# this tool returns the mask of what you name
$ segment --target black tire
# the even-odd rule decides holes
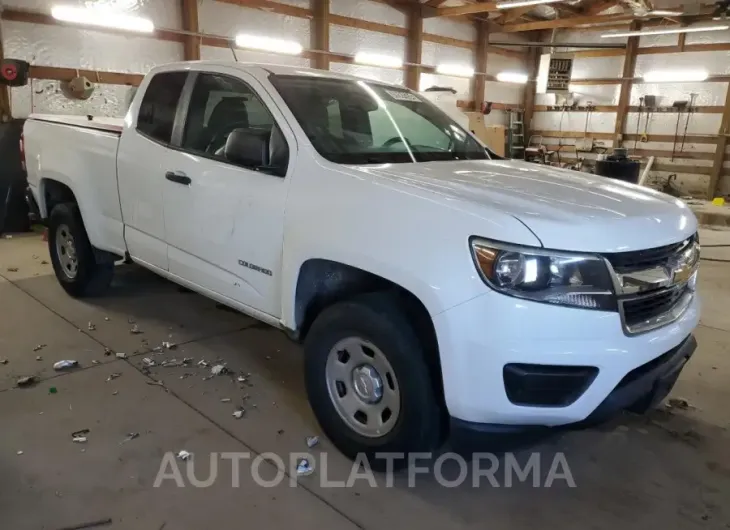
[[[65,291],[73,297],[81,297],[100,295],[108,288],[112,280],[114,272],[114,263],[110,260],[103,261],[96,258],[94,250],[88,238],[78,206],[74,203],[63,203],[55,206],[49,216],[48,229],[48,243],[51,260],[57,279]],[[76,274],[73,278],[69,277],[63,269],[58,254],[56,240],[58,228],[63,225],[67,226],[74,241],[78,263],[78,269]]]
[[[428,452],[437,449],[442,441],[442,421],[444,410],[435,392],[421,342],[402,311],[397,297],[384,293],[372,293],[328,307],[314,321],[305,339],[305,375],[308,398],[320,425],[327,436],[342,453],[354,460],[359,453],[365,453],[373,469],[384,469],[387,460],[375,458],[376,453],[399,453]],[[332,348],[341,340],[350,337],[359,337],[377,346],[390,363],[398,382],[401,402],[399,416],[391,431],[379,438],[366,437],[353,430],[340,416],[328,391],[326,371],[327,358]],[[396,468],[407,464],[407,459],[396,459],[394,463]]]

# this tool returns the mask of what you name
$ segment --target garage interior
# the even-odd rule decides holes
[[[538,524],[573,529],[643,528],[652,523],[674,528],[730,528],[730,383],[730,268],[730,211],[723,203],[730,195],[730,53],[729,2],[689,4],[678,0],[621,0],[529,1],[505,10],[499,2],[450,0],[111,0],[64,2],[71,7],[99,7],[153,23],[145,32],[80,24],[54,16],[55,0],[0,0],[0,58],[29,62],[29,82],[23,86],[0,86],[0,121],[6,135],[32,113],[123,117],[136,87],[151,67],[187,59],[272,63],[329,70],[405,86],[427,95],[505,155],[590,172],[615,148],[624,148],[642,172],[642,184],[685,199],[700,220],[702,321],[695,334],[700,347],[666,403],[646,416],[622,415],[600,427],[561,434],[528,449],[547,456],[565,453],[577,487],[534,488],[530,481],[499,488],[443,487],[427,478],[410,488],[400,475],[393,488],[372,488],[363,480],[351,488],[325,488],[314,475],[300,479],[298,487],[262,488],[245,474],[240,488],[230,488],[230,476],[206,488],[152,487],[167,452],[327,453],[332,480],[346,479],[352,466],[320,433],[303,389],[301,348],[279,332],[132,265],[120,265],[110,294],[80,301],[66,295],[54,277],[41,227],[31,232],[0,222],[0,444],[0,526],[9,530],[81,528],[95,520],[113,528],[166,530],[204,527],[335,528],[531,528]],[[547,91],[539,86],[550,74],[544,58],[552,53],[571,62],[566,88]],[[237,46],[241,34],[298,42],[300,53]],[[244,381],[208,376],[215,363],[247,375]],[[0,191],[15,189],[4,181],[15,168],[6,154],[0,160]],[[58,373],[52,364],[65,359],[78,360],[78,369]],[[86,443],[74,443],[71,434],[89,430]],[[22,377],[36,377],[30,388],[17,387]],[[307,436],[321,436],[316,448],[307,448]],[[240,403],[247,411],[240,420],[231,414]],[[73,88],[80,77],[89,85]]]

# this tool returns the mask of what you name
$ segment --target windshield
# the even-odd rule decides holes
[[[454,121],[428,101],[408,90],[367,81],[355,81],[309,76],[271,75],[270,79],[289,107],[320,155],[336,163],[349,164],[401,163],[489,158],[486,150]]]

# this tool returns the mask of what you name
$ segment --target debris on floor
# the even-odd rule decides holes
[[[146,384],[154,386],[159,386],[164,387],[164,382],[160,380],[154,380],[150,381],[146,381]]]
[[[316,436],[308,436],[307,438],[306,436],[306,441],[307,447],[311,449],[319,444],[319,438]]]
[[[673,409],[688,410],[693,407],[691,405],[686,399],[682,398],[670,398],[665,405],[667,409]]]
[[[200,360],[197,364],[198,366],[203,367],[208,367],[209,365],[209,363],[208,362],[204,360]]]
[[[79,363],[75,360],[62,360],[54,363],[53,367],[55,371],[60,371],[73,368],[78,367]]]
[[[126,443],[139,437],[139,433],[138,432],[134,432],[132,433],[128,433],[127,437],[123,439],[121,443],[120,441],[120,445]]]
[[[95,331],[97,326],[90,321],[89,321],[87,325],[87,329],[90,331]]]
[[[137,324],[134,324],[130,330],[130,333],[133,334],[140,334],[145,333],[141,330],[140,330]]]
[[[57,394],[58,392],[57,388],[52,386],[52,387],[49,388],[49,394]]]
[[[90,430],[88,429],[82,429],[82,430],[74,432],[71,434],[72,440],[74,443],[86,443],[88,439],[87,435],[89,434]]]
[[[220,401],[223,403],[230,403],[231,401],[231,399],[229,398],[222,398]]]
[[[67,527],[60,528],[57,530],[83,530],[97,527],[110,525],[113,522],[111,518],[106,518],[104,519],[98,520],[79,524]]]
[[[215,376],[221,375],[229,373],[229,371],[226,367],[226,366],[222,364],[219,364],[214,366],[211,369],[211,373],[214,377]]]
[[[8,359],[2,358],[4,359],[0,359],[0,364],[4,364],[3,365],[8,364]]]
[[[92,365],[97,365],[102,364],[97,360],[95,359],[91,361],[92,363]]]
[[[156,362],[153,360],[147,357],[146,357],[142,359],[143,364],[147,367],[152,367],[156,366]]]
[[[38,378],[35,376],[25,376],[18,378],[16,381],[16,385],[19,387],[28,387],[33,385],[38,382]]]
[[[104,351],[104,355],[107,356],[111,356],[113,352],[112,350],[106,347],[105,347]]]
[[[46,347],[46,344],[37,344],[33,349],[34,352],[36,352]]]
[[[25,453],[21,450],[20,450],[15,454],[19,455],[23,455]]]
[[[108,317],[104,317],[104,320],[108,322],[109,320],[110,322],[110,318]]]
[[[313,474],[313,469],[308,459],[304,458],[300,458],[302,459],[298,459],[297,464],[296,471],[298,476],[307,476]]]
[[[234,411],[232,415],[237,419],[241,419],[245,413],[245,409],[241,408],[240,408],[235,411]]]
[[[122,352],[117,352],[116,355],[117,358],[121,359],[125,359],[127,358],[127,354]]]
[[[167,341],[163,341],[162,343],[162,347],[169,350],[177,348],[177,345],[174,343]]]
[[[182,450],[178,452],[177,457],[181,460],[186,461],[192,457],[192,454],[185,450]]]
[[[7,270],[7,272],[18,272],[19,269],[16,267],[8,267]]]
[[[106,382],[112,381],[117,378],[122,376],[121,375],[123,374],[119,373],[111,373],[107,379],[106,378]]]
[[[36,361],[41,361],[43,360],[42,356],[36,356]]]
[[[47,265],[50,263],[46,260],[42,260],[40,263],[42,264],[40,265]]]

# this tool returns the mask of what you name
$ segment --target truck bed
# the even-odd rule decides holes
[[[95,220],[85,225],[91,243],[97,248],[123,254],[126,249],[123,236],[123,226],[117,182],[116,155],[123,127],[123,119],[74,116],[32,114],[24,125],[24,144],[29,186],[39,206],[43,219],[51,215],[46,205],[47,193],[46,182],[53,181],[65,185],[74,193],[84,219]]]

